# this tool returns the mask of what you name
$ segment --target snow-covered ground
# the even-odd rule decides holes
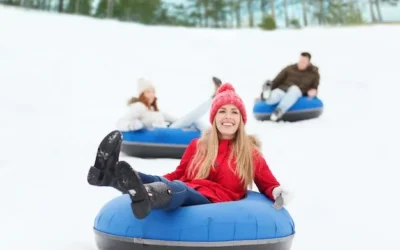
[[[400,26],[378,26],[324,29],[320,28],[266,32],[255,30],[216,30],[154,27],[13,9],[0,7],[0,200],[0,249],[9,250],[23,249],[38,250],[95,250],[92,228],[94,219],[101,206],[119,193],[109,188],[99,188],[88,185],[86,181],[87,170],[93,162],[98,144],[104,135],[114,128],[115,121],[124,111],[126,100],[136,93],[136,79],[143,76],[152,79],[156,85],[161,108],[181,116],[207,97],[212,93],[211,76],[217,76],[232,83],[245,101],[249,113],[248,132],[258,134],[263,142],[266,159],[278,179],[295,192],[295,198],[288,208],[298,228],[292,250],[346,250],[399,249],[398,240],[400,202],[398,198],[399,139],[398,96],[399,90]],[[265,80],[273,77],[284,66],[297,60],[298,54],[305,49],[311,51],[314,63],[320,67],[321,79],[320,95],[326,106],[324,114],[318,119],[295,123],[280,123],[258,122],[252,118],[252,104]],[[122,156],[139,170],[156,174],[162,174],[173,170],[179,160],[144,160]]]

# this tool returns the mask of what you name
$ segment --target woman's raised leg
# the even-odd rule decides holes
[[[150,213],[152,209],[175,209],[181,206],[204,204],[210,203],[210,201],[196,191],[188,187],[182,181],[170,181],[163,177],[159,177],[160,181],[145,184],[143,183],[139,173],[134,170],[127,162],[121,161],[118,165],[116,173],[118,185],[127,191],[132,201],[131,206],[134,215],[139,219],[145,218]]]

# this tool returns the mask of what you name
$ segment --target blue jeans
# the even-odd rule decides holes
[[[210,99],[202,103],[189,113],[179,119],[171,124],[169,127],[172,128],[184,128],[189,127],[193,125],[194,126],[201,131],[202,131],[206,130],[209,126],[203,122],[199,120],[200,118],[210,110],[212,103],[212,98],[210,98]]]
[[[270,96],[266,101],[267,104],[272,105],[279,103],[277,107],[281,109],[283,113],[287,112],[297,101],[301,96],[302,98],[302,92],[298,86],[292,85],[292,86],[288,88],[286,92],[282,90],[277,88],[277,89],[272,90]]]
[[[147,184],[155,182],[162,182],[168,185],[169,189],[171,189],[172,193],[172,197],[169,205],[167,210],[175,209],[182,206],[186,206],[206,204],[211,203],[210,201],[201,194],[195,190],[189,187],[181,181],[177,180],[171,181],[163,177],[159,176],[149,175],[139,172],[139,175],[143,183],[143,184]]]

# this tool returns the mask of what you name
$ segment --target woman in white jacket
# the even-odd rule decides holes
[[[131,98],[128,102],[128,109],[124,116],[119,119],[117,123],[117,129],[121,131],[135,131],[144,128],[158,127],[181,128],[187,128],[193,126],[201,131],[203,131],[208,128],[208,125],[198,120],[210,109],[212,102],[212,98],[201,104],[193,111],[179,119],[165,112],[160,111],[157,105],[157,99],[155,95],[155,86],[148,80],[140,78],[137,83],[138,93],[138,97]],[[221,81],[217,78],[213,77],[213,81],[217,90],[221,84]]]

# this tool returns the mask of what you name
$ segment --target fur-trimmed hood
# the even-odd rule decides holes
[[[255,135],[249,135],[249,138],[254,145],[257,149],[261,150],[262,144],[258,137]]]
[[[140,102],[139,98],[135,97],[133,97],[129,99],[127,103],[130,104],[137,103],[135,102]]]

